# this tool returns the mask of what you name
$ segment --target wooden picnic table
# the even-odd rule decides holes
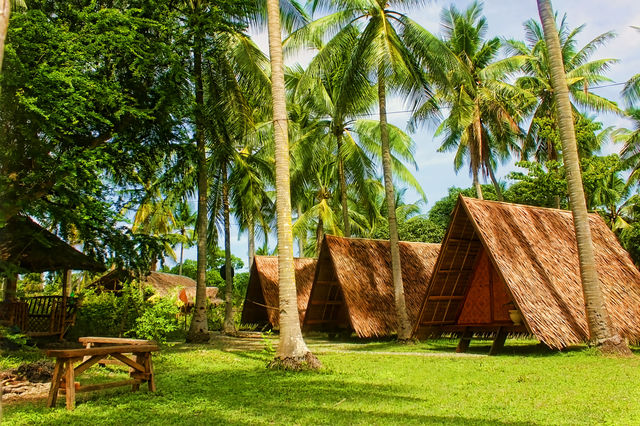
[[[148,382],[149,391],[154,392],[156,388],[151,352],[159,351],[159,347],[153,341],[144,341],[149,343],[133,342],[123,343],[128,340],[137,340],[131,339],[99,338],[81,338],[80,342],[85,344],[90,343],[86,339],[103,340],[90,342],[93,344],[107,344],[111,342],[117,343],[105,346],[74,349],[48,350],[46,356],[56,358],[56,362],[53,375],[47,403],[47,407],[54,407],[56,402],[59,391],[65,393],[67,409],[71,410],[75,409],[75,392],[85,392],[105,389],[115,387],[132,385],[132,391],[139,390],[140,383]],[[116,359],[130,367],[130,379],[122,381],[76,387],[75,378],[108,356]],[[135,358],[129,358],[126,354],[132,354]],[[74,367],[75,362],[80,364]]]

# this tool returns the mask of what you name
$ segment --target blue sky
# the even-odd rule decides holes
[[[620,61],[612,67],[608,76],[616,83],[623,82],[640,72],[640,32],[631,26],[640,26],[640,0],[609,0],[605,2],[594,0],[567,0],[552,2],[555,10],[562,14],[567,13],[568,21],[571,28],[586,24],[578,39],[580,47],[603,32],[614,30],[618,36],[597,52],[592,58],[615,58]],[[412,135],[417,147],[415,157],[419,167],[415,174],[427,195],[428,207],[447,194],[447,189],[452,186],[468,187],[472,184],[466,167],[456,174],[453,168],[453,153],[437,153],[437,147],[441,144],[433,138],[434,128],[426,127]],[[519,1],[505,1],[489,0],[484,3],[484,13],[488,21],[488,37],[499,36],[507,38],[523,39],[524,33],[522,23],[531,18],[539,19],[535,0]],[[450,1],[433,1],[427,6],[407,12],[412,18],[432,33],[440,33],[440,13],[443,8],[453,4],[459,9],[465,9],[471,1],[454,0]],[[232,252],[247,264],[247,234],[238,236],[236,226],[232,231]],[[607,126],[626,127],[630,125],[624,118],[609,115],[602,115],[597,118]],[[596,90],[598,94],[620,102],[620,85]],[[409,113],[391,113],[388,118],[390,122],[405,129]],[[251,34],[255,41],[264,51],[268,52],[266,32],[252,30]],[[304,65],[311,59],[312,52],[302,52],[296,57],[287,59],[288,66],[298,61]],[[505,164],[498,168],[496,175],[502,180],[514,168],[512,164]],[[408,108],[397,98],[390,101],[389,111],[403,111]],[[605,153],[618,151],[619,147],[611,145],[604,148]],[[184,253],[187,258],[195,259],[195,248]],[[416,201],[419,197],[414,193],[410,193],[407,201]]]

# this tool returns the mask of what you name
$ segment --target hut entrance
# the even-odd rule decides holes
[[[329,268],[325,267],[317,271],[317,277],[312,290],[313,294],[310,300],[304,323],[305,329],[326,332],[332,337],[336,334],[350,334],[353,328],[346,307],[342,290],[333,267]]]

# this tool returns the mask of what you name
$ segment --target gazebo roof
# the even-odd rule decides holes
[[[74,270],[105,271],[104,265],[77,250],[52,233],[43,228],[28,217],[18,215],[9,219],[4,227],[0,229],[0,272],[18,268],[19,272],[27,271],[32,272],[40,272],[69,269]]]

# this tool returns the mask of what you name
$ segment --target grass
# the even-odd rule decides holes
[[[413,345],[398,345],[392,342],[330,342],[313,339],[309,345],[326,367],[320,372],[291,373],[265,370],[265,365],[272,356],[257,345],[253,349],[220,340],[211,345],[178,345],[164,350],[155,357],[158,392],[151,394],[145,388],[134,394],[123,388],[79,396],[76,411],[66,412],[61,399],[56,409],[46,409],[44,400],[4,405],[4,421],[9,424],[139,424],[399,424],[449,423],[454,424],[583,424],[587,423],[640,424],[640,358],[623,359],[601,358],[585,347],[560,353],[542,350],[530,341],[509,341],[505,353],[495,357],[454,355],[455,342],[444,340]],[[89,379],[93,381],[120,374],[112,369],[94,369]],[[487,354],[489,342],[473,342],[471,353]],[[0,355],[0,367],[17,364],[19,357]]]

